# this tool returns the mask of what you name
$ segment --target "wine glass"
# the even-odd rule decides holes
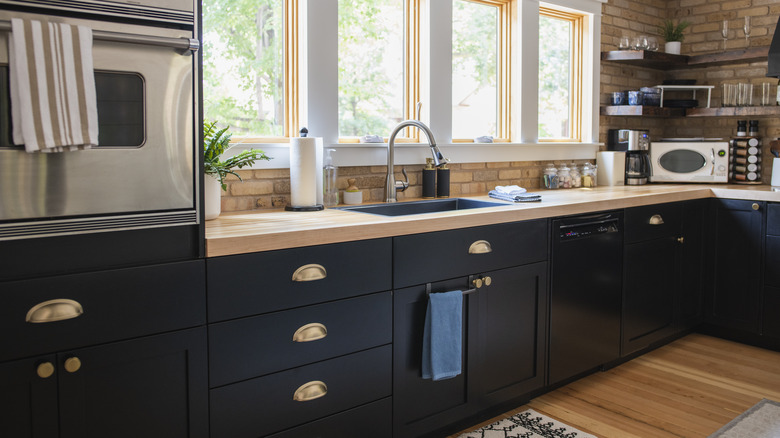
[[[749,37],[751,30],[751,17],[749,16],[745,16],[744,19],[744,24],[743,28],[745,35],[746,41],[746,45],[749,46]]]
[[[721,30],[721,34],[723,38],[723,51],[725,51],[726,47],[729,29],[729,24],[728,20],[724,19],[722,22]]]

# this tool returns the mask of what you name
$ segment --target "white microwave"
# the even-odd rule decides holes
[[[698,141],[676,142],[652,142],[650,148],[651,173],[650,182],[680,182],[703,183],[726,183],[728,179],[728,168],[729,162],[728,141]]]

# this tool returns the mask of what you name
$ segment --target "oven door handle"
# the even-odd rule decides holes
[[[712,177],[715,173],[715,164],[716,158],[714,148],[712,148],[711,151],[711,170],[710,174]]]
[[[116,32],[96,30],[93,30],[93,39],[102,41],[150,45],[155,46],[170,47],[176,49],[183,55],[189,55],[197,52],[200,48],[200,42],[196,39],[183,37],[179,38],[175,37],[164,37]],[[7,20],[0,20],[0,31],[11,31],[11,22]]]

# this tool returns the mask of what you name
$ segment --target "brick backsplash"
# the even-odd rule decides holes
[[[776,0],[610,0],[602,6],[601,51],[617,50],[619,38],[624,35],[631,37],[641,35],[656,36],[662,51],[664,42],[656,30],[665,18],[690,21],[692,25],[686,30],[681,54],[698,55],[722,51],[720,24],[723,19],[729,19],[731,32],[727,41],[727,50],[745,49],[747,45],[742,28],[743,16],[752,16],[752,28],[749,47],[765,47],[770,44],[780,12],[780,3]],[[760,96],[760,83],[767,81],[772,82],[774,91],[778,80],[765,77],[767,62],[736,64],[668,71],[663,71],[603,62],[601,66],[601,104],[606,105],[612,92],[662,84],[663,79],[695,79],[698,85],[714,85],[711,106],[721,106],[721,87],[723,83],[750,82],[754,84],[754,99]],[[534,190],[539,189],[541,172],[547,162],[504,162],[498,163],[460,163],[451,165],[451,196],[485,194],[496,185],[516,184]],[[737,120],[750,117],[700,117],[696,118],[628,117],[600,116],[599,140],[605,143],[608,130],[616,128],[649,129],[652,140],[671,137],[730,137],[736,134]],[[232,176],[228,180],[228,192],[223,192],[222,211],[231,211],[280,208],[289,203],[290,191],[289,169],[238,171],[244,182]],[[347,186],[347,179],[355,178],[366,202],[382,201],[384,196],[385,166],[380,166],[339,167],[338,187],[341,193]],[[406,166],[410,181],[410,189],[398,195],[399,199],[421,197],[421,166]],[[780,137],[780,117],[758,117],[761,137],[767,140]],[[768,141],[764,141],[764,168],[762,174],[765,183],[769,183],[770,167]]]

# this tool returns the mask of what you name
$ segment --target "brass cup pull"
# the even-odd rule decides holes
[[[36,370],[39,377],[44,379],[49,377],[54,374],[55,368],[52,363],[47,361],[42,363],[38,365]]]
[[[83,308],[79,302],[69,299],[55,299],[40,303],[32,307],[28,312],[24,321],[31,323],[45,323],[65,320],[75,318],[83,314]]]
[[[327,330],[326,326],[320,323],[312,323],[299,327],[295,332],[293,336],[293,342],[309,342],[318,340],[327,337]]]
[[[320,280],[326,278],[327,274],[326,269],[322,265],[316,264],[308,264],[298,268],[292,275],[292,281],[299,282],[313,281]]]
[[[492,252],[492,246],[488,241],[484,240],[479,240],[472,243],[469,248],[468,251],[469,254],[484,254]]]
[[[656,214],[652,216],[651,216],[649,220],[649,224],[652,225],[660,225],[664,224],[664,220],[660,214]]]
[[[76,372],[80,369],[81,365],[81,362],[79,358],[77,357],[70,357],[64,361],[64,369],[70,373],[74,373]]]
[[[313,400],[325,396],[327,393],[327,385],[321,381],[311,381],[302,385],[294,392],[293,399],[295,401],[304,402]]]

